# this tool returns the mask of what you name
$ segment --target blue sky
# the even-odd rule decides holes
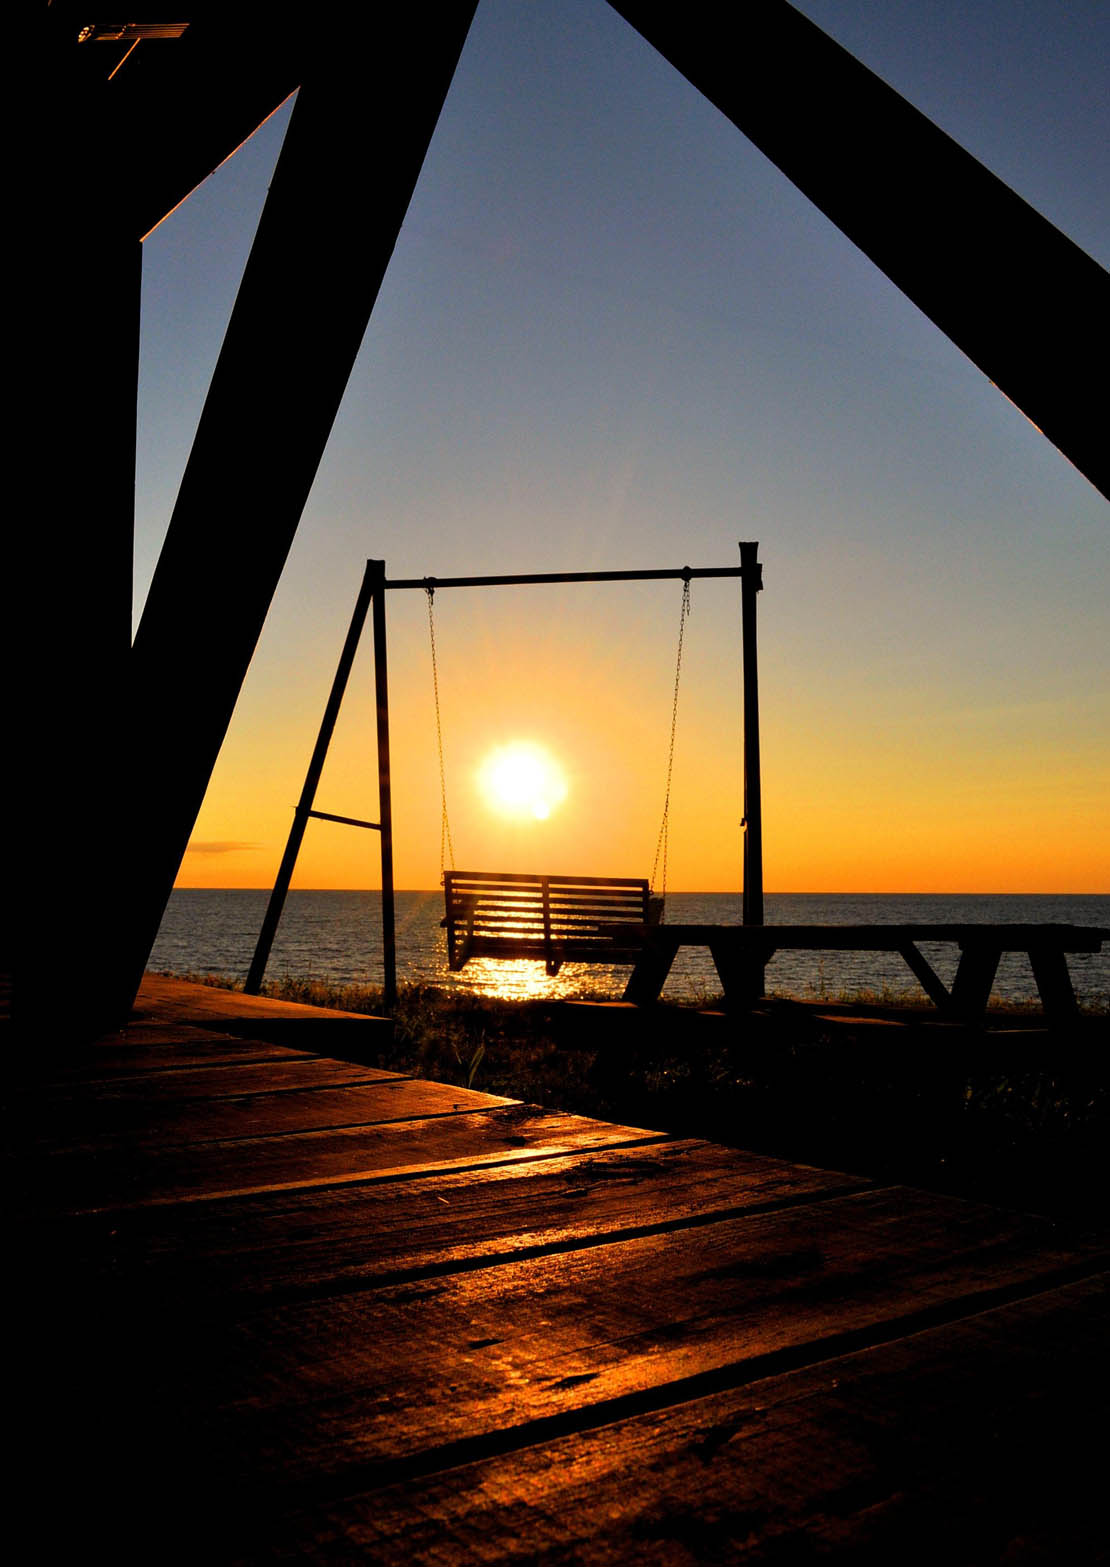
[[[759,538],[768,586],[760,604],[770,887],[915,890],[934,883],[973,890],[1107,890],[1107,502],[864,257],[601,0],[482,0],[196,832],[199,841],[258,846],[190,858],[211,885],[270,881],[366,555],[386,557],[391,575],[732,564],[738,538]],[[798,6],[1105,265],[1110,255],[1110,7],[1042,0],[807,0]],[[463,818],[474,846],[494,854],[466,791],[479,751],[534,709],[536,727],[573,751],[593,832],[615,776],[660,779],[678,594],[622,591],[440,597],[450,726]],[[146,241],[135,567],[141,604],[287,118],[283,110]],[[735,594],[717,587],[695,596],[675,787],[687,886],[710,884],[706,844],[733,838],[737,781]],[[399,883],[430,886],[429,845],[438,842],[423,605],[391,601],[393,685],[407,813],[398,826]],[[365,725],[356,705],[339,731],[325,808],[367,815]],[[351,872],[334,840],[319,840],[302,884],[372,884],[372,867]],[[637,860],[658,801],[621,807],[608,839]],[[573,812],[541,847],[564,867],[589,836]],[[342,245],[359,196],[324,241]]]

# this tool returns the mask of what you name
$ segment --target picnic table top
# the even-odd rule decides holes
[[[252,1001],[248,1017],[180,981],[148,989],[133,1024],[79,1057],[60,1056],[13,1091],[11,1187],[16,1199],[18,1464],[11,1508],[58,1552],[103,1541],[118,1560],[354,1562],[545,1561],[1019,1560],[1096,1561],[1104,1543],[1101,1465],[1089,1436],[1110,1392],[1106,1236],[1074,1233],[1048,1220],[637,1127],[608,1123],[327,1057],[329,1014],[306,1021],[312,1048],[294,1048],[296,1018]],[[268,1023],[291,1025],[281,1044],[266,1036]]]
[[[693,945],[725,940],[754,945],[777,941],[782,946],[895,944],[902,941],[971,942],[1023,950],[1029,945],[1047,943],[1078,951],[1099,951],[1104,940],[1110,940],[1110,929],[1062,923],[1000,923],[978,922],[799,924],[704,924],[684,922],[667,922],[657,925],[614,925],[616,936],[636,931],[659,941]]]

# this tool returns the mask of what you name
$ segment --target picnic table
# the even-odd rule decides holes
[[[979,1018],[984,1014],[1003,952],[1027,953],[1046,1016],[1056,1020],[1075,1016],[1078,1007],[1067,964],[1067,954],[1099,952],[1110,930],[1066,924],[975,924],[959,923],[813,925],[789,924],[733,926],[680,923],[614,928],[613,943],[640,950],[623,999],[641,1005],[657,1001],[680,947],[708,946],[729,1006],[750,1006],[763,992],[763,969],[778,950],[861,951],[899,953],[927,995],[941,1012],[964,1019]],[[960,956],[951,989],[945,985],[918,946],[922,943],[956,943]]]

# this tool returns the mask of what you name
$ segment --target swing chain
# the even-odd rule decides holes
[[[446,862],[449,856],[451,870],[455,870],[455,857],[448,814],[438,672],[438,661],[433,606],[435,588],[430,582],[426,587],[434,698],[436,730],[441,796],[440,880],[443,880]]]
[[[685,629],[690,612],[690,576],[684,576],[677,651],[663,814],[652,869],[650,885],[654,893],[656,874],[661,858],[662,862],[662,877],[660,892],[665,904],[667,876],[669,829],[669,814],[675,745],[680,683]]]

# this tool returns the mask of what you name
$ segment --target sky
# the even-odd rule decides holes
[[[268,887],[276,869],[367,556],[386,559],[389,577],[737,565],[739,540],[758,540],[765,573],[759,620],[766,888],[775,891],[1110,892],[1110,612],[1108,504],[966,357],[603,0],[482,0],[179,876],[178,886]],[[455,858],[459,868],[641,876],[651,872],[664,800],[681,588],[666,584],[441,591],[435,605],[446,773]],[[1110,7],[1093,0],[799,0],[801,9],[1105,266],[1110,258]],[[145,240],[136,515],[136,616],[140,613],[286,123],[287,105]],[[694,582],[678,710],[668,866],[671,889],[731,891],[741,883],[739,583]],[[440,875],[440,795],[425,595],[388,596],[396,886],[434,888]],[[377,819],[370,638],[366,638],[316,801],[321,810]],[[505,817],[478,783],[491,750],[522,739],[541,743],[563,768],[567,796],[545,819]],[[311,822],[294,886],[378,886],[376,834]]]

